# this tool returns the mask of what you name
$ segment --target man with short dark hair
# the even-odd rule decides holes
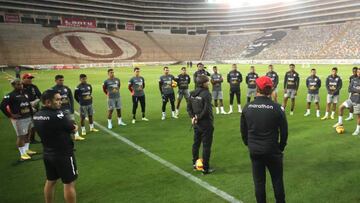
[[[266,76],[256,79],[257,95],[255,100],[247,104],[244,108],[241,117],[241,131],[243,142],[248,147],[252,164],[252,169],[256,199],[258,203],[266,203],[266,167],[269,170],[271,177],[276,200],[277,203],[285,203],[285,195],[283,179],[283,152],[287,143],[288,131],[288,127],[286,118],[283,107],[271,100],[271,95],[273,88],[272,80]]]
[[[271,63],[268,67],[268,71],[269,70],[266,74],[270,79],[271,77],[271,79],[273,83],[273,87],[272,98],[274,102],[278,102],[278,91],[277,87],[279,82],[279,78],[277,73],[274,70],[274,68],[272,64]]]
[[[250,71],[246,77],[246,83],[248,87],[247,94],[247,102],[248,104],[251,100],[251,97],[254,97],[255,99],[256,93],[256,87],[255,80],[259,77],[257,73],[255,71],[255,66],[251,66],[250,69]]]
[[[242,80],[243,80],[242,75],[237,69],[237,65],[235,64],[232,65],[232,70],[228,73],[227,77],[227,81],[230,85],[230,109],[228,113],[231,114],[233,111],[233,106],[234,96],[236,96],[238,107],[238,112],[240,113],[242,112],[241,105],[241,91],[240,87]]]
[[[92,104],[93,102],[92,91],[92,87],[91,85],[87,83],[87,76],[84,74],[80,74],[79,78],[80,80],[80,84],[75,88],[74,95],[75,100],[79,103],[80,107],[80,111],[81,131],[81,135],[84,136],[86,135],[85,121],[86,117],[88,117],[90,128],[90,132],[98,132],[98,131],[94,126],[93,117],[93,113],[94,113]]]
[[[64,194],[65,202],[70,203],[75,203],[76,201],[75,181],[78,176],[78,172],[74,152],[74,145],[71,134],[77,131],[77,127],[73,120],[69,119],[65,112],[61,111],[61,103],[63,99],[57,91],[53,90],[46,90],[43,94],[41,99],[44,107],[34,115],[34,126],[41,139],[43,147],[43,157],[46,173],[46,182],[44,188],[45,203],[53,203],[55,196],[54,197],[56,183],[59,178],[61,179],[64,185]]]
[[[316,69],[311,69],[311,74],[306,80],[306,85],[308,89],[307,100],[307,109],[305,114],[304,115],[305,117],[310,115],[310,110],[311,102],[315,102],[316,110],[316,117],[320,118],[320,108],[319,103],[320,99],[319,94],[319,90],[321,87],[321,81],[319,77],[317,76],[316,75]]]
[[[175,100],[174,87],[178,86],[177,85],[174,76],[170,74],[170,71],[168,67],[163,67],[164,75],[161,76],[159,80],[159,89],[161,94],[162,100],[162,116],[161,120],[165,120],[166,118],[166,106],[169,101],[170,101],[172,113],[172,118],[178,119],[176,118],[178,118],[175,111]]]
[[[145,85],[145,79],[141,76],[140,75],[140,69],[139,67],[135,67],[134,70],[135,76],[130,79],[128,84],[128,88],[131,93],[132,97],[133,107],[132,111],[133,115],[132,124],[135,124],[136,120],[136,111],[138,107],[138,103],[140,102],[142,113],[142,120],[145,121],[149,121],[145,116],[145,95],[144,91]]]
[[[24,161],[32,158],[29,156],[37,153],[29,149],[30,144],[29,137],[29,131],[31,127],[32,121],[32,117],[33,113],[31,104],[27,96],[24,91],[23,86],[20,79],[15,79],[11,81],[12,88],[13,86],[13,91],[4,96],[0,106],[1,111],[10,119],[13,126],[15,130],[17,137],[16,144],[20,153],[20,160]]]
[[[40,106],[40,103],[41,93],[39,89],[36,85],[33,84],[33,78],[35,78],[32,74],[28,73],[25,73],[22,78],[24,80],[22,80],[24,92],[27,95],[32,107],[33,113],[35,113],[39,110]],[[31,125],[30,136],[30,142],[31,144],[35,144],[40,143],[36,140],[35,139],[35,131],[33,127],[33,125]]]
[[[178,89],[178,93],[176,109],[176,115],[179,116],[179,110],[182,99],[185,98],[186,102],[187,102],[190,95],[189,90],[189,85],[191,81],[191,79],[189,75],[188,75],[186,71],[186,67],[182,67],[181,70],[181,74],[178,75],[175,79],[175,80],[177,83]]]
[[[202,75],[209,76],[207,77],[211,76],[209,72],[207,71],[206,70],[203,64],[201,62],[197,64],[197,66],[198,70],[194,73],[193,78],[195,85],[195,89],[197,88],[196,79],[198,76]]]
[[[212,99],[211,94],[209,91],[209,79],[206,75],[201,75],[196,78],[197,88],[191,92],[187,108],[188,113],[191,119],[192,124],[194,128],[194,141],[192,149],[193,160],[193,166],[196,170],[196,162],[199,158],[199,151],[201,143],[203,144],[203,174],[205,175],[213,172],[214,170],[210,168],[210,161],[211,149],[213,138],[214,127],[213,122],[212,104],[211,103]]]
[[[290,70],[287,72],[286,72],[284,80],[284,100],[283,105],[282,105],[284,109],[286,108],[289,97],[291,100],[291,106],[290,115],[293,115],[294,113],[295,104],[295,100],[299,86],[300,80],[299,74],[295,71],[295,66],[294,64],[290,64],[289,66]]]
[[[222,75],[218,72],[218,70],[217,66],[214,66],[213,69],[213,73],[211,76],[211,81],[213,89],[212,90],[212,94],[214,102],[214,105],[216,109],[216,114],[222,113],[220,114],[226,114],[225,110],[224,112],[223,99],[223,94],[222,87],[223,79]]]
[[[121,87],[120,79],[116,78],[114,74],[114,70],[112,69],[108,69],[108,79],[104,81],[103,86],[103,90],[106,95],[107,95],[108,103],[108,129],[112,129],[112,114],[114,109],[116,109],[118,120],[118,125],[121,126],[126,126],[122,119],[121,110],[122,106],[120,92],[120,85]]]
[[[69,117],[69,119],[75,122],[74,107],[74,101],[72,92],[70,88],[64,85],[64,76],[62,75],[56,75],[55,77],[55,81],[56,85],[52,87],[52,89],[59,93],[62,99],[61,104],[61,109],[64,113],[65,115]],[[78,131],[75,131],[74,138],[77,141],[81,141],[85,139],[79,135]]]
[[[331,75],[328,76],[326,80],[326,86],[328,94],[327,97],[327,103],[325,115],[321,120],[325,120],[329,119],[329,113],[331,109],[331,103],[332,105],[332,110],[330,118],[335,120],[335,116],[336,106],[339,100],[339,97],[340,91],[342,87],[342,79],[337,74],[338,70],[337,67],[333,67],[335,68],[332,68],[332,72]]]

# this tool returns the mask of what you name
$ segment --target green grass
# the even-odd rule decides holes
[[[240,115],[236,113],[229,115],[216,115],[213,151],[210,164],[218,170],[210,176],[203,176],[191,170],[191,156],[192,134],[189,130],[190,125],[183,102],[179,120],[168,119],[161,122],[161,100],[157,81],[162,72],[161,67],[142,67],[142,73],[146,81],[147,116],[151,121],[147,123],[139,121],[136,125],[131,125],[131,96],[127,89],[127,82],[132,75],[132,68],[117,68],[114,73],[122,80],[123,119],[129,125],[125,127],[114,126],[113,130],[137,144],[192,174],[245,202],[255,202],[250,162],[247,149],[243,144],[240,137],[239,123]],[[359,189],[360,185],[359,161],[360,153],[360,139],[350,136],[356,125],[355,121],[345,123],[346,133],[342,136],[337,135],[332,127],[334,120],[322,121],[316,118],[314,108],[311,117],[304,118],[306,92],[305,79],[311,70],[298,65],[297,70],[302,78],[294,116],[288,116],[289,126],[289,137],[284,159],[284,174],[287,202],[342,202],[347,203],[360,201]],[[225,202],[219,197],[174,172],[104,132],[87,134],[85,142],[76,142],[76,154],[79,172],[77,187],[78,202]],[[38,160],[17,164],[18,152],[15,146],[15,133],[8,119],[1,115],[0,126],[1,131],[0,141],[1,145],[0,154],[0,202],[20,202],[33,203],[43,202],[42,190],[45,179],[44,167],[40,155]],[[78,74],[83,73],[88,74],[88,81],[93,85],[94,93],[95,120],[106,126],[106,98],[102,91],[101,86],[107,75],[105,68],[80,70],[55,70],[31,71],[36,77],[35,82],[42,91],[52,86],[55,74],[65,74],[65,83],[73,89],[78,83]],[[351,65],[341,65],[338,70],[344,81],[344,86],[340,97],[342,102],[347,96],[348,77],[351,73]],[[311,65],[317,68],[318,73],[324,84],[326,76],[330,74],[331,65]],[[5,74],[0,74],[1,97],[11,90]],[[280,87],[282,87],[284,73],[289,69],[284,65],[276,65],[275,67],[280,76]],[[267,194],[268,202],[275,202],[270,179],[268,175]],[[324,86],[321,91],[321,112],[324,113],[326,92]],[[58,184],[56,195],[57,202],[63,202],[61,183]],[[228,111],[228,85],[224,83],[225,107]],[[217,65],[224,76],[230,69],[230,65]],[[262,75],[267,71],[266,65],[256,65],[257,72]],[[249,65],[239,65],[240,70],[245,76],[249,69]],[[242,83],[242,103],[245,104],[246,86]],[[171,66],[171,73],[177,75],[181,66]],[[33,150],[41,151],[41,145],[32,145]],[[279,88],[280,100],[282,100],[282,88]],[[170,105],[167,111],[170,116]]]

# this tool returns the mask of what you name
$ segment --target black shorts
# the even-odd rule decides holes
[[[169,102],[167,101],[174,102],[175,100],[175,94],[173,93],[171,94],[164,94],[162,98],[163,100],[163,102]]]
[[[52,181],[54,181],[60,178],[64,184],[68,184],[76,180],[78,176],[78,174],[75,157],[73,156],[44,156],[44,163],[46,172],[47,180]]]

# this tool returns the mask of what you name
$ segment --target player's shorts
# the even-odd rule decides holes
[[[76,161],[74,156],[44,156],[44,162],[46,173],[47,180],[52,181],[54,181],[60,178],[64,184],[68,184],[76,180],[78,176]]]
[[[320,100],[319,94],[307,94],[307,101],[308,103],[313,102],[318,103]]]
[[[287,89],[287,90],[284,95],[285,98],[289,98],[294,99],[296,96],[297,91],[293,89]]]
[[[108,98],[108,110],[119,109],[121,109],[122,104],[121,103],[121,98]]]
[[[353,102],[349,99],[346,100],[341,104],[347,108],[352,108],[353,106]]]
[[[166,94],[162,95],[162,101],[165,102],[169,102],[167,101],[174,102],[175,100],[175,94],[173,93],[169,94]]]
[[[358,103],[353,103],[355,102],[352,103],[353,109],[353,114],[358,115],[360,115],[360,104]]]
[[[32,118],[30,117],[26,118],[20,119],[11,119],[12,124],[15,130],[17,136],[21,136],[26,135],[28,134],[30,129],[31,129],[32,123]]]
[[[85,117],[89,116],[93,116],[94,111],[93,110],[93,106],[91,105],[87,105],[85,106],[80,106],[80,116],[84,118]]]
[[[179,89],[178,94],[178,100],[182,100],[183,98],[187,99],[191,96],[190,95],[189,89]]]
[[[256,94],[256,88],[248,88],[247,91],[247,97],[249,97],[254,96],[255,98]]]
[[[332,95],[328,94],[327,97],[327,102],[328,104],[331,103],[337,104],[339,99],[339,95]]]
[[[219,91],[214,90],[216,91],[212,91],[212,96],[214,100],[219,100],[217,99],[222,100],[223,98],[223,91],[219,90]]]

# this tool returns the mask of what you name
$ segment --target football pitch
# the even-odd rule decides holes
[[[211,166],[216,169],[215,173],[204,176],[192,170],[191,151],[193,137],[189,119],[185,107],[185,101],[182,102],[179,119],[170,119],[170,105],[167,106],[167,119],[161,122],[161,97],[158,85],[158,79],[163,74],[162,67],[156,66],[141,67],[141,75],[145,78],[146,116],[150,122],[141,121],[140,107],[138,108],[137,123],[131,125],[132,113],[132,105],[131,96],[126,84],[133,75],[133,68],[115,68],[115,74],[121,81],[122,111],[124,120],[128,125],[124,127],[115,125],[117,116],[113,115],[113,129],[109,131],[101,130],[96,133],[89,133],[85,136],[86,140],[75,143],[77,163],[79,172],[79,177],[76,184],[78,202],[152,202],[156,203],[167,202],[185,203],[190,202],[227,202],[224,198],[191,181],[189,177],[195,177],[243,202],[255,202],[254,188],[248,151],[241,140],[240,129],[240,114],[216,115],[214,121],[215,129],[211,160]],[[296,70],[300,75],[300,86],[294,116],[287,114],[289,129],[288,143],[284,155],[284,177],[287,202],[309,202],[313,203],[332,202],[360,202],[360,138],[351,135],[357,125],[355,120],[344,123],[345,131],[344,135],[338,135],[332,126],[337,120],[322,121],[316,117],[313,104],[310,117],[303,117],[306,107],[306,93],[305,80],[310,74],[310,69],[297,65]],[[33,156],[34,160],[18,163],[19,154],[15,144],[15,132],[9,120],[1,113],[0,120],[0,175],[0,202],[9,203],[15,202],[34,203],[43,202],[43,187],[45,180],[45,172],[41,155]],[[65,77],[65,84],[73,90],[79,82],[79,74],[85,73],[93,89],[95,121],[104,126],[107,125],[106,117],[107,109],[106,95],[102,92],[102,83],[107,77],[107,68],[92,69],[28,71],[35,75],[34,83],[43,91],[54,85],[54,76],[62,73]],[[321,115],[324,115],[326,99],[325,80],[331,71],[332,65],[311,65],[317,72],[322,81],[320,92]],[[339,65],[339,74],[343,80],[343,86],[340,97],[340,104],[348,97],[347,89],[353,65]],[[182,175],[176,172],[166,164],[160,162],[120,140],[117,136],[121,136],[181,170],[192,175]],[[11,90],[8,74],[15,75],[12,70],[0,74],[0,88],[2,97]],[[274,65],[276,71],[279,75],[279,103],[283,98],[283,79],[289,65]],[[275,202],[270,177],[267,173],[267,202]],[[229,85],[224,81],[223,86],[225,110],[229,111]],[[59,180],[56,192],[56,202],[64,202],[61,182]],[[225,78],[232,65],[218,64],[219,71]],[[243,64],[237,66],[244,79],[251,65]],[[267,65],[255,65],[257,74],[264,75],[267,71]],[[241,86],[242,94],[242,107],[246,102],[246,85],[244,81]],[[180,72],[180,66],[169,66],[171,75],[177,76]],[[40,144],[30,145],[33,150],[40,152],[42,148]],[[190,76],[197,68],[193,68],[187,70]],[[236,102],[233,110],[237,111]],[[191,90],[194,85],[192,79]],[[346,110],[345,117],[349,114]],[[208,64],[208,70],[212,70]]]

